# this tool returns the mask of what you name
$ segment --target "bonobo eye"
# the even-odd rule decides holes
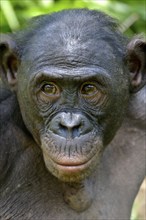
[[[59,87],[53,82],[48,82],[44,81],[40,84],[39,84],[37,92],[36,92],[38,100],[40,101],[44,101],[42,102],[47,103],[55,101],[60,97],[60,92],[61,92]]]
[[[97,82],[86,82],[82,84],[81,88],[80,93],[85,101],[93,105],[93,106],[97,106],[102,105],[106,100],[106,96],[107,98],[105,88]]]
[[[87,96],[91,96],[98,92],[98,90],[95,84],[91,83],[84,83],[82,87],[81,88],[81,94]]]
[[[45,82],[45,84],[44,82],[41,88],[41,91],[44,93],[46,93],[44,94],[50,96],[57,95],[59,94],[59,90],[57,86],[53,83],[51,82],[52,83],[48,82],[50,83]]]

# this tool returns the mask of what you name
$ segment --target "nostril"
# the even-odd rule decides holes
[[[80,127],[82,126],[79,125],[77,126],[75,126],[72,130],[72,136],[73,138],[81,136],[80,135]]]
[[[60,130],[59,134],[60,132],[62,136],[66,138],[67,137],[68,129],[68,128],[60,123],[59,124],[59,132]]]

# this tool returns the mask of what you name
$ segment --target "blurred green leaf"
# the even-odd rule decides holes
[[[5,19],[7,22],[11,30],[18,28],[19,28],[20,24],[19,26],[19,22],[18,20],[12,4],[9,0],[2,0],[1,3],[1,7],[3,14],[3,15],[5,18]]]
[[[27,19],[41,14],[50,13],[54,11],[58,11],[63,9],[72,8],[81,8],[85,7],[87,8],[101,10],[118,19],[119,19],[121,24],[124,25],[128,23],[129,24],[122,29],[126,34],[131,35],[142,32],[146,33],[146,1],[144,0],[87,0],[21,0],[23,1],[17,0],[0,0],[1,8],[1,17],[0,26],[1,30],[5,32],[8,31],[12,31],[18,29],[20,25],[21,27],[25,24]],[[137,19],[134,19],[134,16],[137,17]]]

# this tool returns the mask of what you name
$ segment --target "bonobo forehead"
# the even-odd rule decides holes
[[[37,68],[37,64],[48,65],[48,66],[71,67],[88,66],[93,65],[104,67],[110,71],[110,67],[116,66],[117,61],[119,66],[120,66],[119,62],[122,62],[123,54],[122,55],[123,48],[122,39],[113,27],[113,22],[107,19],[106,16],[99,12],[86,10],[75,10],[71,11],[69,10],[64,13],[56,13],[50,16],[44,16],[41,22],[36,25],[36,29],[29,39],[26,44],[25,50],[23,52],[24,56],[28,61],[32,62],[36,61],[35,69]]]
[[[31,71],[34,72],[41,70],[41,67],[50,68],[54,67],[55,68],[62,68],[67,70],[72,69],[88,67],[89,68],[100,68],[104,69],[109,72],[112,71],[117,71],[117,67],[119,70],[120,64],[119,66],[119,59],[122,65],[122,59],[121,57],[117,57],[113,52],[113,48],[105,42],[101,40],[99,40],[97,44],[95,41],[91,42],[87,42],[84,44],[82,44],[78,42],[74,43],[74,45],[69,45],[69,43],[65,45],[66,42],[64,42],[64,45],[59,45],[55,42],[51,42],[51,40],[47,38],[48,42],[47,46],[44,45],[46,45],[45,40],[42,39],[42,40],[40,45],[41,49],[38,49],[37,45],[34,44],[25,59],[29,59],[30,63],[35,63],[35,65],[31,65],[32,68]],[[103,50],[103,46],[104,48],[106,50]]]

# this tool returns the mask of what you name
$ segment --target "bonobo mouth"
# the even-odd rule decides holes
[[[57,169],[64,173],[65,174],[75,174],[80,172],[88,168],[94,159],[95,155],[87,161],[83,162],[80,162],[79,164],[79,162],[75,160],[74,162],[67,160],[69,161],[64,163],[64,161],[61,163],[60,161],[59,163],[55,161],[52,162],[56,163],[56,165]]]
[[[50,160],[52,164],[54,164],[56,168],[65,172],[77,172],[83,170],[81,169],[86,169],[94,159],[99,152],[98,150],[95,154],[91,154],[90,157],[85,159],[86,158],[79,156],[81,157],[70,157],[66,155],[65,155],[61,157],[51,157],[45,150],[45,154],[47,158],[47,160]]]
[[[79,182],[86,178],[86,177],[90,175],[90,174],[94,169],[99,161],[101,151],[99,150],[89,159],[83,162],[78,160],[79,159],[74,158],[74,161],[70,161],[70,158],[66,157],[65,157],[61,160],[58,161],[53,159],[48,155],[47,156],[45,152],[43,155],[44,155],[44,159],[47,169],[55,176],[62,181],[67,182]]]
[[[63,137],[59,137],[58,135],[54,134],[50,133],[52,134],[45,134],[45,137],[42,138],[42,147],[45,164],[48,170],[55,176],[59,179],[67,182],[74,181],[76,182],[85,179],[85,177],[89,176],[89,175],[96,165],[97,164],[100,157],[102,146],[102,141],[95,133],[91,133],[88,135],[84,135],[80,137],[72,139],[66,139]]]
[[[94,155],[86,160],[81,157],[79,161],[79,159],[78,157],[74,157],[74,160],[73,160],[67,156],[62,157],[62,159],[57,160],[57,158],[53,159],[44,151],[43,152],[44,159],[46,167],[48,170],[49,171],[60,180],[64,182],[79,182],[83,180],[88,177],[95,168],[99,162],[101,155],[101,148],[94,153]]]

